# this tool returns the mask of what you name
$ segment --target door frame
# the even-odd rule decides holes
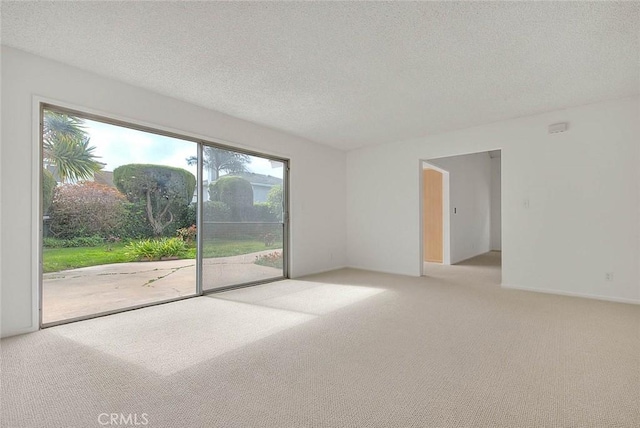
[[[419,216],[420,222],[419,231],[420,249],[419,253],[420,261],[420,269],[421,275],[425,275],[424,268],[424,245],[424,194],[423,169],[432,169],[442,173],[442,199],[442,213],[443,219],[442,226],[443,240],[442,238],[443,246],[442,252],[443,256],[443,265],[451,265],[450,250],[450,180],[449,171],[442,168],[431,163],[427,160],[419,160]]]

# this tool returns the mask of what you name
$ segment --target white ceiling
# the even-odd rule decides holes
[[[607,99],[640,93],[640,3],[534,2],[451,3],[447,2],[395,3],[370,3],[124,2],[2,2],[2,43],[232,115],[346,150],[373,144],[389,142]]]

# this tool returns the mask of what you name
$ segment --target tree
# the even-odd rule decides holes
[[[116,186],[131,202],[143,204],[147,218],[155,235],[160,236],[168,225],[172,223],[176,218],[191,202],[195,188],[196,180],[193,174],[183,169],[160,165],[140,164],[127,164],[114,169],[114,182]]]
[[[203,166],[209,169],[214,174],[210,181],[214,181],[220,178],[220,172],[226,172],[229,174],[238,174],[243,172],[247,172],[246,164],[250,162],[250,156],[240,153],[235,152],[213,147],[204,147],[204,153]],[[189,165],[193,165],[197,164],[197,156],[192,156],[186,159]]]
[[[75,182],[80,180],[92,178],[94,173],[100,170],[103,165],[97,161],[97,157],[93,153],[95,147],[90,145],[90,139],[83,127],[83,120],[66,114],[45,110],[43,128],[43,158],[46,163],[55,166],[58,176],[62,182]]]

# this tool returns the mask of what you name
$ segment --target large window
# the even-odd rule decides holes
[[[45,326],[198,295],[204,292],[286,277],[286,214],[287,160],[238,151],[206,142],[51,106],[42,106],[42,248],[41,323]]]

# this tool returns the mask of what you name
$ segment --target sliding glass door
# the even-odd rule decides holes
[[[256,155],[250,155],[231,150],[208,146],[203,149],[203,168],[202,241],[202,286],[205,291],[281,278],[285,276],[285,213],[287,166],[285,162]]]
[[[234,150],[195,139],[44,104],[41,111],[42,135],[41,203],[42,211],[40,304],[42,325],[47,326],[194,296],[228,287],[245,285],[286,277],[286,245],[287,161]]]

